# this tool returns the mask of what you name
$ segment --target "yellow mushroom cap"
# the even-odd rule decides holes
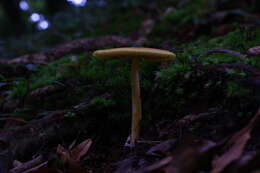
[[[100,59],[119,58],[142,58],[149,61],[165,61],[170,60],[176,57],[177,56],[173,53],[169,51],[152,48],[141,48],[127,47],[125,48],[115,48],[102,50],[98,50],[93,53],[93,57],[94,56]]]

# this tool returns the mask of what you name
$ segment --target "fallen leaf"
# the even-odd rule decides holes
[[[87,139],[72,149],[71,150],[71,146],[75,145],[75,142],[74,142],[71,144],[69,149],[64,148],[63,146],[59,145],[58,146],[56,150],[56,152],[60,155],[60,159],[65,163],[72,163],[72,164],[76,163],[80,161],[81,157],[87,153],[92,143],[92,141],[91,139]]]
[[[189,136],[184,138],[182,142],[181,142],[172,155],[173,159],[171,163],[163,169],[165,173],[192,173],[201,171],[203,169],[207,169],[207,166],[208,168],[210,164],[209,160],[214,156],[212,154],[218,146],[217,144],[213,142],[208,140],[198,139],[197,138],[192,136],[190,138]]]
[[[224,169],[223,173],[243,173],[252,172],[254,170],[259,170],[260,168],[259,164],[260,160],[260,152],[253,151],[245,153],[242,157],[233,162]]]
[[[71,155],[72,159],[76,161],[80,161],[81,157],[85,155],[88,151],[92,143],[92,140],[90,139],[88,139],[84,141],[71,150]]]
[[[161,144],[156,145],[149,149],[146,153],[146,155],[156,156],[165,155],[169,152],[172,147],[175,146],[177,141],[175,140],[177,139],[170,139],[168,140],[167,140],[163,142],[159,143]]]
[[[239,158],[241,155],[247,142],[250,138],[251,136],[250,134],[252,130],[260,119],[260,108],[258,112],[256,115],[255,115],[248,125],[233,135],[228,141],[225,145],[224,148],[227,150],[222,155],[213,160],[212,165],[213,169],[212,169],[211,173],[219,173],[223,171],[223,169],[233,161]]]
[[[65,162],[70,162],[68,161],[72,159],[71,158],[69,150],[65,149],[63,146],[59,145],[58,146],[56,150],[57,154],[61,155],[60,156],[60,158],[63,162],[67,163]]]
[[[70,150],[75,146],[76,142],[76,140],[75,140],[70,144],[69,149]]]
[[[210,160],[213,156],[214,151],[220,146],[218,144],[217,146],[214,142],[206,140],[199,139],[195,137],[191,136],[187,136],[189,137],[185,137],[180,141],[178,142],[178,146],[172,152],[172,148],[169,152],[173,153],[172,154],[158,161],[151,165],[144,168],[142,168],[134,172],[135,173],[160,172],[159,171],[166,173],[192,173],[201,171],[202,169],[206,169],[211,166],[210,165]]]

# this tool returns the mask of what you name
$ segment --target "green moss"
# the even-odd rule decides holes
[[[260,35],[260,29],[256,29],[255,31],[250,31],[242,29],[238,29],[224,36],[211,39],[203,37],[194,42],[187,44],[182,45],[184,51],[178,55],[180,60],[186,62],[193,61],[195,56],[202,64],[206,65],[213,64],[228,63],[239,62],[252,65],[258,68],[260,67],[260,62],[259,60],[260,56],[255,56],[251,58],[245,58],[243,59],[237,56],[231,54],[225,53],[218,53],[204,54],[207,50],[214,49],[220,49],[218,48],[233,50],[241,53],[246,54],[249,48],[260,44],[260,39],[255,37]]]
[[[22,79],[19,80],[13,83],[13,87],[11,91],[11,95],[9,95],[13,98],[20,98],[27,94],[29,92],[35,89],[43,87],[49,85],[53,84],[56,82],[61,82],[61,83],[66,79],[70,77],[74,74],[69,73],[69,68],[65,68],[67,64],[72,63],[70,58],[69,57],[65,57],[63,58],[58,60],[54,62],[53,62],[46,66],[38,67],[35,73],[28,80]]]
[[[245,78],[248,74],[245,72],[241,71],[239,72],[233,69],[227,69],[227,73],[230,75],[240,78]]]
[[[204,0],[194,0],[187,3],[175,2],[175,5],[172,11],[162,17],[160,23],[158,23],[155,27],[153,31],[152,36],[159,36],[164,37],[165,33],[167,33],[167,37],[170,35],[174,36],[177,33],[185,28],[194,24],[203,24],[204,20],[203,17],[204,17],[209,13],[213,10],[212,9],[208,7],[207,2]],[[173,4],[171,1],[171,5]]]
[[[125,62],[121,60],[113,59],[105,61],[94,58],[91,57],[91,59],[88,65],[80,69],[80,74],[84,79],[89,80],[90,83],[96,82],[96,85],[100,85],[109,87],[110,86],[117,85],[119,86],[125,83],[129,84],[130,83],[130,79],[129,75],[130,67],[129,63]]]
[[[226,86],[226,96],[230,98],[231,97],[248,97],[251,92],[250,91],[250,90],[242,86],[242,85],[235,81],[229,81]]]
[[[0,74],[0,81],[6,81],[6,79],[4,75]]]
[[[64,117],[67,118],[74,118],[76,115],[76,113],[72,112],[68,112],[64,114]]]
[[[66,96],[68,99],[68,103],[74,103],[78,102],[85,97],[87,97],[94,92],[95,94],[100,95],[107,93],[111,94],[114,102],[119,105],[123,105],[119,108],[123,109],[131,106],[131,83],[130,79],[131,69],[130,70],[131,63],[125,60],[114,59],[108,60],[100,60],[93,57],[88,54],[78,54],[80,55],[68,56],[42,67],[38,68],[36,73],[32,75],[28,81],[22,80],[12,87],[11,94],[12,98],[21,98],[28,93],[38,88],[55,84],[61,85],[65,88],[67,88],[66,82],[72,79],[78,81],[77,87],[72,89],[66,90]],[[158,64],[159,63],[141,62],[141,88],[148,91],[153,85],[153,79],[155,75],[154,71]],[[66,98],[62,99],[66,102]]]
[[[96,97],[94,98],[90,101],[89,106],[95,109],[98,109],[99,110],[111,107],[115,105],[115,102],[113,100],[101,97]]]
[[[174,63],[176,64],[173,64],[157,73],[157,77],[163,82],[168,83],[170,81],[177,80],[181,78],[184,78],[185,75],[188,74],[188,73],[191,68],[188,64]]]
[[[260,39],[251,36],[259,35],[260,30],[250,31],[238,29],[225,36],[211,39],[205,37],[193,42],[180,45],[183,51],[177,54],[177,59],[163,68],[158,70],[159,63],[145,62],[141,61],[141,83],[142,97],[151,99],[149,94],[154,90],[160,94],[153,98],[160,101],[155,107],[156,111],[146,113],[152,116],[157,115],[184,115],[185,108],[190,100],[200,98],[202,93],[206,91],[212,94],[218,93],[222,100],[226,100],[241,97],[246,97],[251,94],[246,87],[242,86],[233,79],[233,77],[237,79],[245,78],[248,74],[242,71],[236,71],[232,69],[227,69],[227,76],[232,78],[227,84],[225,80],[216,76],[216,79],[208,76],[209,74],[199,70],[195,71],[194,68],[197,64],[204,65],[238,62],[252,65],[259,68],[259,56],[254,56],[250,58],[242,59],[236,56],[224,53],[214,53],[206,55],[203,53],[209,49],[221,48],[234,50],[242,53],[246,53],[247,49],[253,46],[260,44]],[[28,80],[20,80],[13,84],[13,88],[11,94],[12,98],[22,98],[29,92],[35,89],[56,83],[62,84],[66,87],[66,82],[72,79],[77,81],[77,88],[69,88],[66,97],[68,104],[76,104],[87,98],[91,98],[90,107],[96,110],[103,110],[103,108],[111,108],[116,104],[117,108],[112,114],[116,116],[120,115],[129,116],[131,111],[131,84],[130,77],[131,65],[129,61],[116,59],[106,60],[100,60],[93,57],[89,54],[77,54],[79,55],[68,56],[42,67],[37,68],[37,72],[31,76]],[[101,96],[109,94],[109,99]],[[148,100],[143,100],[145,106]]]
[[[29,85],[28,81],[21,79],[23,80],[20,80],[13,82],[13,88],[10,94],[10,97],[13,98],[22,98],[28,93],[29,89]]]
[[[217,76],[212,76],[213,78],[209,77],[207,73],[197,71],[193,68],[198,63],[204,65],[239,62],[246,64],[250,64],[258,68],[260,62],[258,56],[242,59],[236,56],[225,53],[220,53],[204,54],[207,50],[219,48],[228,49],[238,51],[245,54],[250,46],[260,45],[260,39],[247,35],[257,35],[260,33],[260,29],[256,29],[255,31],[249,31],[241,29],[238,29],[230,33],[225,36],[212,39],[202,38],[194,42],[182,45],[183,51],[177,54],[177,61],[158,72],[157,75],[160,91],[162,95],[158,98],[161,102],[160,107],[163,112],[167,114],[175,113],[182,116],[185,105],[192,99],[197,99],[201,96],[200,92],[212,92],[213,95],[217,93],[220,97],[213,100],[221,99],[224,103],[226,99],[243,98],[248,98],[252,92],[247,88],[236,81],[235,79],[241,79],[250,75],[242,71],[237,71],[233,69],[228,69],[226,71],[230,81],[227,84],[225,77],[221,78]]]

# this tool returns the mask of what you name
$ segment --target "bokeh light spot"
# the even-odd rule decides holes
[[[27,2],[25,1],[20,1],[19,5],[20,9],[22,9],[24,11],[30,10],[28,9],[30,8]]]
[[[40,21],[37,25],[38,29],[40,30],[44,30],[48,29],[49,25],[49,22],[47,20],[44,20]]]
[[[36,22],[40,21],[41,17],[40,14],[36,13],[32,13],[30,17],[30,21],[35,22]]]
[[[87,2],[87,0],[66,0],[76,6],[84,6]]]

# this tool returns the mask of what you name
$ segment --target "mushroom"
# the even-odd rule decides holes
[[[124,48],[115,48],[102,50],[98,50],[93,53],[93,57],[94,56],[100,59],[121,58],[131,58],[132,63],[131,68],[131,73],[132,95],[132,116],[131,137],[131,141],[129,145],[134,146],[136,141],[139,137],[140,129],[140,123],[142,116],[141,101],[140,94],[139,73],[140,70],[139,65],[139,61],[142,59],[150,61],[165,61],[170,60],[176,57],[177,56],[173,53],[165,50],[156,49],[152,48],[137,48],[128,47]]]

